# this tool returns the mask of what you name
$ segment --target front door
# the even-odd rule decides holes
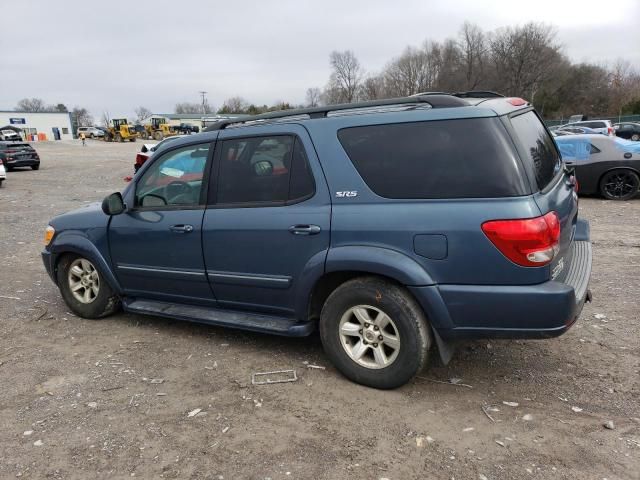
[[[306,300],[300,296],[304,290],[303,278],[323,271],[330,240],[330,199],[328,189],[308,134],[302,126],[269,126],[269,134],[264,134],[265,128],[248,127],[220,132],[211,181],[209,201],[203,224],[203,249],[208,276],[219,304],[234,309],[271,312],[293,317],[297,302]]]
[[[112,217],[109,227],[110,252],[117,276],[127,295],[188,303],[198,303],[211,304],[215,301],[206,277],[202,252],[202,224],[206,194],[206,172],[210,162],[211,144],[203,143],[175,148],[153,159],[153,164],[136,180],[134,205],[123,214]]]

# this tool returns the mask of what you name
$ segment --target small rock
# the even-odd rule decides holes
[[[88,402],[87,405],[87,407],[94,409],[97,408],[98,405],[97,402]]]
[[[503,442],[499,440],[495,440],[495,444],[496,443],[501,446],[504,447],[505,447],[505,446],[504,442]]]
[[[595,315],[594,313],[594,318],[595,318],[599,320],[607,318],[606,315],[600,313],[596,313]]]
[[[223,434],[227,432],[227,430],[228,432],[230,428],[231,427],[227,426],[223,428],[222,431]]]
[[[201,407],[193,410],[188,413],[188,417],[193,417],[202,411]]]
[[[606,422],[602,425],[607,429],[611,430],[615,429],[615,425],[613,421],[610,420]]]
[[[420,436],[416,437],[416,445],[418,448],[422,448],[424,443],[425,438]]]
[[[34,433],[33,430],[28,430],[23,433],[24,436],[29,436],[33,434]]]
[[[35,446],[42,446],[43,444],[42,440],[37,440],[32,444]]]
[[[512,407],[518,407],[519,405],[519,403],[517,402],[505,401],[501,402],[505,405]]]
[[[166,396],[167,394],[163,392],[160,392],[156,393],[156,396]]]
[[[530,414],[525,414],[522,418],[522,420],[527,421],[531,421],[533,420],[533,416]]]
[[[583,409],[579,407],[575,406],[573,406],[572,405],[571,410],[574,412],[578,413],[583,411]]]
[[[426,439],[428,443],[432,443],[435,442],[435,438],[434,440],[431,436],[427,436]]]
[[[164,379],[160,378],[153,378],[155,379],[151,379],[150,382],[152,384],[162,384],[164,381]]]
[[[479,480],[488,480],[488,477],[487,476],[483,474],[479,474]]]
[[[456,385],[462,382],[462,379],[454,377],[453,377],[449,379],[449,383]]]
[[[469,432],[474,431],[474,427],[467,427],[463,429],[463,432]]]

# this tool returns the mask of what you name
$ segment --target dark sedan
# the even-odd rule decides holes
[[[0,157],[7,171],[11,171],[16,167],[30,167],[34,170],[38,170],[40,165],[40,159],[34,148],[29,143],[9,142],[0,142]]]
[[[597,134],[593,135],[572,135],[556,137],[555,140],[568,167],[575,168],[580,193],[587,194],[599,194],[605,198],[613,200],[629,200],[637,194],[640,187],[640,143],[633,142],[616,137],[610,137]]]
[[[640,141],[640,123],[627,122],[623,123],[614,124],[614,128],[616,136],[634,141]]]

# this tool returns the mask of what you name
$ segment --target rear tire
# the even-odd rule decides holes
[[[344,283],[329,296],[322,309],[320,320],[320,334],[324,349],[331,361],[342,374],[353,381],[368,386],[381,389],[397,388],[407,382],[425,367],[432,342],[431,333],[424,313],[414,298],[400,286],[376,277],[361,277]]]
[[[33,170],[39,170],[40,166],[39,164],[37,165],[32,165],[31,168]]]
[[[631,136],[631,140],[634,141],[640,141],[640,134],[634,134]]]
[[[621,201],[628,200],[636,196],[640,187],[640,178],[636,173],[631,170],[625,169],[616,169],[605,173],[600,181],[599,186],[600,193],[605,198],[611,200],[619,200]]]
[[[101,273],[89,259],[73,254],[68,254],[63,257],[58,264],[56,275],[59,289],[65,302],[74,313],[82,318],[93,319],[99,319],[114,313],[120,306],[119,298],[110,287]]]

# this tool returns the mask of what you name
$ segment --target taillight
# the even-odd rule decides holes
[[[518,265],[530,267],[543,266],[551,262],[559,250],[560,224],[557,214],[552,211],[543,216],[529,219],[499,220],[488,221],[482,224],[482,229],[485,234],[501,253]]]
[[[135,164],[139,166],[145,163],[149,156],[142,153],[139,153],[136,155]]]
[[[614,129],[612,127],[608,127],[608,135],[614,135]]]

